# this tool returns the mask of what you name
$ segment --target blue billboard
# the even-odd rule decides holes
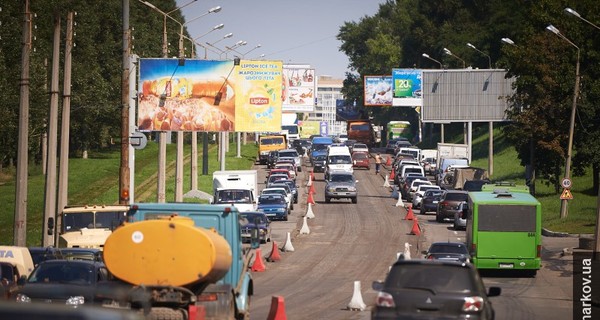
[[[392,78],[393,106],[422,106],[422,70],[418,69],[392,69]]]

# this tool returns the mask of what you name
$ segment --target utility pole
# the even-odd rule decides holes
[[[48,233],[48,218],[56,216],[57,184],[57,138],[59,90],[60,30],[61,21],[59,12],[55,12],[54,21],[53,52],[51,74],[50,103],[48,133],[48,151],[47,170],[45,186],[45,196],[42,235],[41,244],[45,247],[55,244],[53,240]]]
[[[30,64],[32,16],[29,10],[29,0],[25,0],[22,37],[22,66],[20,82],[20,107],[18,137],[17,170],[17,176],[15,194],[15,201],[14,224],[13,243],[18,246],[26,246],[27,199],[28,185],[28,145],[29,103],[29,68]]]
[[[120,165],[119,188],[119,203],[125,205],[129,203],[130,167],[129,169],[129,75],[130,49],[129,10],[129,0],[122,0],[122,15],[123,25],[122,30],[123,34],[122,59],[121,104],[122,102],[121,115],[122,120],[121,125],[121,152]]]

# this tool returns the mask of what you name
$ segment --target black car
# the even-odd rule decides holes
[[[272,168],[274,167],[275,163],[277,163],[279,156],[279,151],[277,150],[272,150],[274,151],[270,151],[267,157],[267,168],[271,169]]]
[[[465,244],[460,242],[436,242],[431,244],[429,249],[425,253],[425,258],[432,260],[440,260],[462,262],[470,262],[470,255],[467,248]]]
[[[471,192],[478,191],[482,191],[482,185],[491,183],[490,180],[468,180],[464,182],[464,184],[462,190]]]
[[[495,314],[489,297],[500,295],[501,289],[497,287],[491,287],[487,293],[483,283],[477,271],[473,265],[467,263],[451,262],[436,260],[397,260],[391,268],[384,282],[373,282],[373,289],[379,291],[371,315],[371,319],[494,319]]]
[[[325,172],[326,163],[326,159],[327,157],[325,153],[323,154],[319,154],[314,156],[313,159],[313,171],[316,172]]]
[[[424,194],[421,203],[420,213],[422,214],[426,214],[428,212],[436,212],[437,210],[438,203],[440,199],[444,192],[443,190],[427,190]]]
[[[303,156],[303,155],[307,154],[311,146],[311,142],[309,139],[301,138],[302,139],[297,139],[292,141],[292,148],[296,149],[299,155]]]
[[[92,260],[75,260],[57,259],[42,262],[36,267],[27,280],[19,280],[21,286],[15,293],[15,301],[19,303],[32,303],[36,302],[51,303],[74,306],[85,304],[93,304],[97,293],[96,289],[99,284],[113,279],[103,262]]]

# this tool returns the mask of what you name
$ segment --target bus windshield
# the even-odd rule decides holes
[[[483,204],[479,206],[479,220],[478,231],[485,231],[512,232],[536,232],[536,206],[520,205],[512,205],[509,207],[504,206],[484,205]]]

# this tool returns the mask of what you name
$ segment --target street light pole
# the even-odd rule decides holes
[[[425,53],[423,53],[422,56],[439,64],[440,65],[440,69],[443,69],[443,66],[441,62],[435,59],[434,59],[427,54]]]
[[[577,49],[576,76],[574,89],[572,106],[569,130],[569,137],[567,153],[567,157],[565,167],[565,178],[570,179],[570,172],[572,152],[574,129],[575,120],[579,87],[580,77],[579,73],[580,65],[580,48],[562,34],[557,28],[552,25],[550,25],[545,28],[549,31],[555,34],[564,40]],[[561,201],[561,210],[560,215],[561,219],[567,218],[568,214],[568,200],[565,199]]]
[[[473,45],[471,43],[467,43],[467,46],[486,56],[488,59],[489,70],[490,69],[492,69],[491,58],[489,55],[478,49]]]
[[[452,53],[449,49],[445,48],[443,48],[445,54],[452,56],[462,61],[463,65],[463,69],[466,68],[466,64],[465,60],[464,60],[461,58]]]

